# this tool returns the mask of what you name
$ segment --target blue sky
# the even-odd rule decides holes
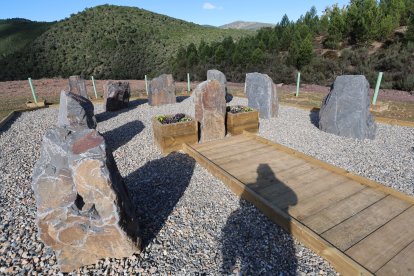
[[[104,4],[109,4],[138,7],[155,12],[199,24],[205,24],[217,26],[232,22],[237,20],[262,22],[269,23],[275,23],[279,22],[285,12],[291,20],[296,20],[314,5],[317,9],[319,15],[327,7],[336,3],[340,6],[348,5],[349,0],[320,0],[316,1],[302,0],[266,0],[256,0],[252,1],[238,0],[210,0],[206,1],[190,0],[103,0],[2,0],[0,6],[0,19],[20,17],[38,21],[51,21],[63,19],[86,8]]]

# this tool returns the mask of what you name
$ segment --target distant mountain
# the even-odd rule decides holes
[[[226,30],[218,28],[206,27],[137,8],[108,5],[103,5],[88,9],[51,25],[23,20],[16,22],[0,21],[0,46],[2,37],[6,40],[17,35],[24,43],[14,40],[10,43],[6,43],[8,51],[0,50],[0,80],[7,80],[24,79],[30,76],[34,78],[62,76],[63,77],[76,74],[87,76],[93,75],[97,78],[113,79],[142,78],[146,75],[153,76],[169,71],[170,61],[181,47],[187,48],[190,43],[194,43],[197,47],[203,39],[206,43],[219,42],[230,35],[236,40],[244,36],[253,34],[253,32],[244,30]],[[14,45],[18,46],[18,51],[10,53]],[[36,28],[31,33],[30,28]],[[22,27],[28,27],[28,31]]]
[[[236,21],[234,22],[220,26],[219,27],[219,28],[224,29],[230,29],[249,30],[257,30],[264,27],[272,27],[276,25],[274,24],[266,23],[254,22]]]
[[[22,49],[47,30],[55,23],[53,22],[36,22],[25,19],[19,18],[14,18],[12,19],[0,20],[0,59]]]

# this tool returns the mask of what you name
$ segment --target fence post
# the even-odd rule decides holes
[[[36,91],[35,93],[35,87],[33,86],[32,79],[29,77],[28,79],[32,94],[34,101],[37,105],[38,102],[37,101]]]
[[[97,99],[98,99],[96,87],[94,78],[92,75],[91,78],[93,86],[95,97]]]
[[[298,97],[300,88],[300,77],[301,73],[299,72],[298,71],[297,80],[297,86],[296,93],[296,97]]]
[[[188,91],[189,95],[190,94],[191,88],[190,79],[190,75],[191,74],[187,73],[187,77]]]
[[[372,103],[374,105],[376,105],[377,98],[379,93],[379,90],[383,75],[383,72],[379,72],[379,73],[375,89]]]
[[[146,93],[148,97],[148,84],[147,75],[145,75],[145,83]]]

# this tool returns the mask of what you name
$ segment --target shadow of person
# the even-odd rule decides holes
[[[143,248],[146,248],[151,241],[156,237],[182,196],[190,182],[195,166],[195,160],[187,155],[180,153],[173,153],[165,157],[148,162],[137,170],[124,178],[126,184],[137,215],[140,222],[143,240]]]
[[[109,148],[113,151],[124,145],[131,140],[135,136],[141,132],[145,127],[143,123],[142,122],[138,120],[134,120],[112,130],[106,132],[102,134]]]
[[[127,112],[134,108],[138,107],[140,105],[144,104],[148,102],[147,99],[137,99],[130,101],[127,108],[124,108],[120,110],[116,111],[105,111],[94,115],[97,121],[97,123],[103,122],[113,118],[125,112]]]
[[[315,127],[319,128],[319,110],[320,109],[314,108],[310,111],[309,115],[310,121]]]
[[[240,208],[233,212],[228,218],[225,226],[222,230],[222,251],[223,257],[222,270],[222,274],[260,275],[296,275],[297,261],[295,254],[294,240],[290,234],[290,224],[289,219],[285,219],[283,226],[286,231],[267,217],[251,203],[243,199],[252,200],[251,194],[245,191],[241,194],[240,204]],[[257,169],[257,177],[256,182],[247,184],[254,192],[259,187],[263,188],[265,186],[270,189],[277,189],[285,193],[288,198],[285,205],[292,206],[297,205],[297,197],[293,191],[277,178],[268,164],[260,164]]]

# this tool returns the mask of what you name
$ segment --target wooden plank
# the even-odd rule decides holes
[[[358,192],[367,187],[351,180],[346,181],[334,186],[333,188],[320,193],[315,195],[310,198],[309,197],[301,200],[300,204],[289,208],[289,214],[297,219],[301,221],[301,220],[322,210],[333,204]]]
[[[394,196],[414,204],[414,197],[408,195],[374,181],[352,173],[346,170],[332,165],[312,157],[300,152],[277,143],[271,141],[264,138],[248,132],[243,132],[243,136],[244,135],[257,140],[261,142],[269,145],[277,149],[298,157],[303,159],[309,162],[336,173],[347,177],[353,180],[362,184]]]
[[[226,166],[230,167],[234,167],[239,165],[240,161],[246,160],[247,158],[252,161],[250,162],[255,162],[262,159],[262,155],[271,154],[272,154],[276,157],[279,157],[279,152],[283,156],[290,157],[286,153],[278,151],[268,146],[266,147],[260,148],[256,150],[255,151],[253,156],[244,154],[239,154],[226,157],[228,158],[213,159],[209,159],[211,160],[218,165],[223,168],[227,167]]]
[[[345,253],[347,254],[369,270],[374,273],[388,262],[414,240],[414,207],[412,206],[398,216],[393,219],[373,233],[349,249]]]
[[[412,205],[408,203],[392,196],[387,196],[354,216],[322,234],[322,237],[329,241],[339,249],[345,251],[352,246],[379,228],[411,206]]]
[[[380,269],[376,273],[376,275],[381,276],[388,276],[392,275],[399,276],[414,275],[414,242],[412,242],[392,259]]]
[[[317,233],[320,234],[358,213],[362,210],[366,208],[386,196],[386,194],[382,192],[378,191],[374,189],[363,189],[362,191],[352,195],[340,201],[336,204],[328,207],[315,214],[308,217],[301,221],[303,223]]]
[[[263,147],[267,146],[252,140],[247,140],[245,141],[241,141],[237,143],[232,144],[225,147],[217,147],[206,150],[202,150],[199,152],[201,152],[210,159],[210,157],[213,158],[219,158],[225,156],[230,156],[241,153],[244,149],[251,147]],[[221,156],[219,157],[214,157],[216,156]]]
[[[250,152],[250,155],[254,155],[254,151],[259,149],[268,147],[269,146],[260,143],[250,142],[249,140],[250,143],[242,147],[235,148],[237,149],[235,150],[226,151],[215,153],[209,154],[202,151],[203,155],[210,159],[215,160],[223,159],[224,158],[228,158],[229,156],[240,155],[244,155],[248,152]]]
[[[225,148],[225,147],[235,143],[238,143],[242,141],[250,140],[251,138],[244,135],[239,135],[235,136],[227,137],[224,139],[216,140],[198,144],[193,146],[196,150],[201,151],[216,147],[218,147]]]
[[[273,221],[278,224],[300,241],[302,242],[315,252],[330,262],[338,272],[344,275],[373,275],[369,271],[322,239],[311,230],[278,208],[247,187],[241,182],[229,174],[203,155],[195,150],[191,145],[184,145],[183,150],[191,156],[211,173],[226,184],[236,195],[240,196],[253,204]]]
[[[296,179],[290,182],[286,181],[288,183],[284,185],[288,191],[284,193],[280,193],[276,196],[274,193],[270,193],[267,195],[262,195],[266,198],[269,197],[269,200],[283,210],[295,208],[299,209],[307,199],[311,198],[311,202],[314,202],[314,204],[319,204],[319,202],[315,202],[313,199],[326,191],[344,183],[346,180],[344,177],[332,175],[329,171],[319,169],[313,172],[313,177],[311,178],[305,175],[304,180],[300,180]],[[292,204],[295,200],[296,204]]]

